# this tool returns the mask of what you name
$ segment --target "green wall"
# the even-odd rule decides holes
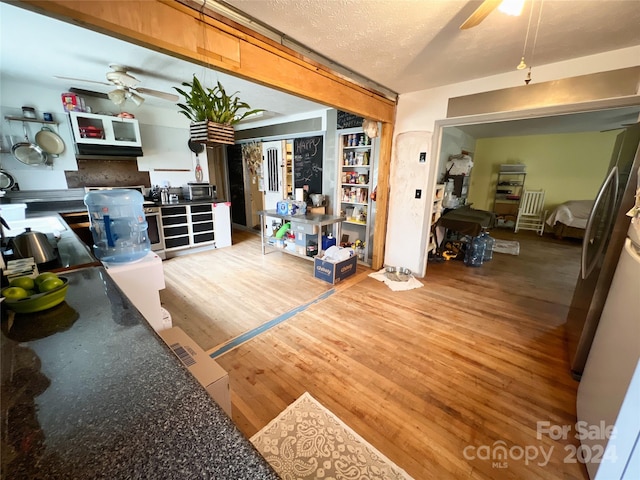
[[[476,144],[473,169],[471,174],[468,200],[473,203],[473,208],[489,210],[493,209],[494,192],[500,163],[522,163],[526,165],[525,189],[545,189],[545,207],[550,211],[558,205],[569,200],[579,200],[594,199],[607,171],[618,131],[561,134],[503,137],[478,139]]]

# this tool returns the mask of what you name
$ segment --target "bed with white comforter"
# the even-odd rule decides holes
[[[555,208],[545,221],[552,228],[555,235],[559,237],[566,237],[583,238],[589,215],[593,206],[594,200],[573,200],[564,203]]]

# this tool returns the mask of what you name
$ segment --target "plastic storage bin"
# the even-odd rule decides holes
[[[0,204],[0,215],[5,221],[9,222],[13,221],[24,220],[26,216],[26,212],[27,206],[25,203],[20,203],[14,204],[8,203],[6,204]]]
[[[84,202],[88,209],[90,220],[90,229],[92,233],[94,244],[93,249],[97,258],[105,262],[123,263],[137,261],[144,257],[150,250],[150,242],[147,232],[148,225],[145,219],[143,204],[144,199],[140,192],[129,189],[115,189],[113,190],[98,190],[89,192],[85,195]]]

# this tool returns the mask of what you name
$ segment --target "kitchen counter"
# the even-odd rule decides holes
[[[65,190],[27,191],[9,191],[1,202],[12,203],[23,203],[27,204],[27,214],[32,213],[50,212],[54,211],[58,213],[68,213],[82,211],[86,211],[87,207],[84,203],[84,196],[86,193],[83,188],[74,188]],[[180,196],[178,202],[173,203],[167,202],[153,202],[154,206],[194,205],[212,203],[223,203],[227,200],[210,199],[208,200],[187,200]],[[145,198],[147,202],[152,201]]]
[[[85,266],[97,266],[101,264],[97,258],[92,253],[89,247],[67,226],[63,218],[55,212],[47,211],[41,211],[36,213],[28,213],[25,222],[27,222],[32,219],[36,221],[40,218],[45,217],[52,217],[57,219],[61,224],[67,227],[63,230],[56,231],[59,236],[56,240],[53,233],[49,232],[44,232],[47,236],[51,245],[58,250],[59,262],[49,262],[42,270],[48,270],[58,272]],[[6,231],[7,236],[15,236],[19,230],[14,231],[16,232]],[[8,222],[10,227],[12,222]],[[39,231],[35,227],[34,231]],[[24,231],[20,228],[19,232]]]
[[[198,200],[187,200],[183,198],[179,198],[178,202],[155,202],[155,205],[161,207],[165,207],[183,205],[195,205],[210,204],[225,203],[228,201],[224,200],[210,199],[206,200],[202,199]]]
[[[278,479],[277,475],[260,455],[119,290],[102,267],[89,267],[63,273],[70,280],[66,302],[39,314],[16,315],[12,324],[6,307],[2,310],[1,361],[2,478],[82,479],[86,478],[169,479],[213,478],[220,479]]]
[[[288,215],[280,214],[275,210],[263,210],[257,212],[258,215],[283,219],[287,222],[293,222],[317,225],[321,227],[332,224],[339,224],[347,219],[343,216],[334,216],[316,213],[311,213],[304,215]]]

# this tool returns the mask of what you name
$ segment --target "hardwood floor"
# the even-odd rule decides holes
[[[575,427],[575,397],[578,384],[570,377],[563,325],[579,267],[579,243],[537,237],[531,232],[514,233],[496,230],[493,236],[520,241],[520,255],[493,254],[495,259],[479,268],[469,268],[459,261],[429,264],[423,288],[398,293],[368,276],[369,270],[363,269],[337,286],[331,295],[215,360],[230,373],[234,421],[245,435],[252,436],[306,390],[415,479],[587,479],[583,464],[566,462],[576,441],[571,433],[566,439],[553,440],[545,432],[537,439],[537,422]],[[311,263],[277,253],[285,271],[291,260],[302,265],[286,276],[293,286],[311,276]],[[253,299],[235,307],[247,315],[264,315],[269,309]],[[252,296],[270,287],[254,276],[246,295]],[[511,452],[502,460],[483,457],[498,453],[502,445]],[[259,250],[259,240],[246,239],[239,246]],[[518,455],[525,450],[536,459],[527,460]],[[550,452],[548,463],[541,456]]]
[[[330,284],[315,280],[310,273],[313,263],[289,255],[276,252],[263,256],[260,247],[259,236],[247,231],[234,231],[232,247],[175,257],[162,263],[167,287],[160,292],[162,305],[172,314],[173,324],[180,327],[206,351],[210,350],[292,309],[300,304],[310,301],[330,289]]]

